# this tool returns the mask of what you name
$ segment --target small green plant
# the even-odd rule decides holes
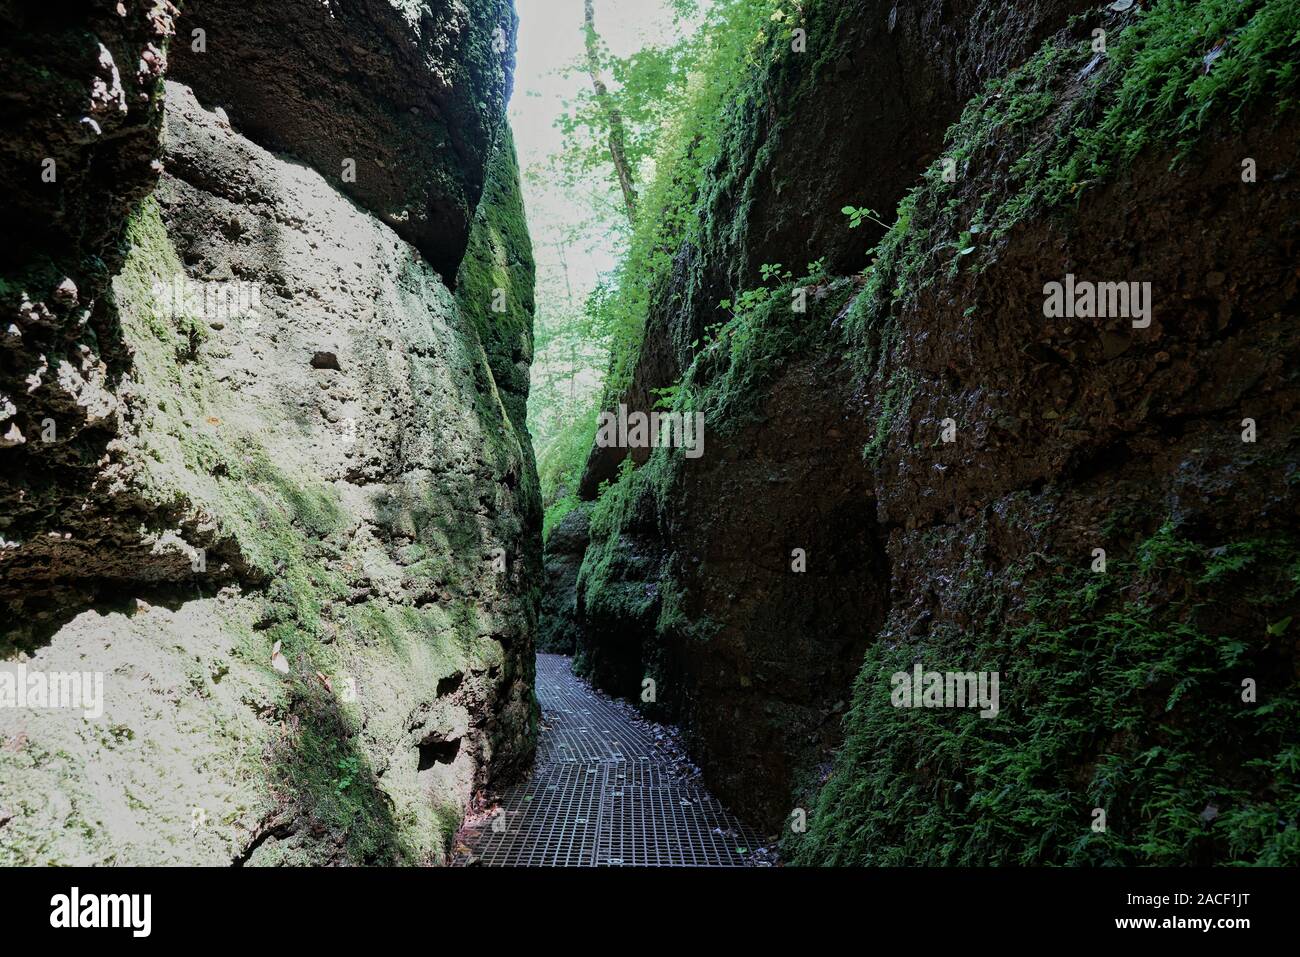
[[[655,396],[654,409],[659,410],[670,410],[674,407],[681,392],[682,384],[681,382],[662,388],[656,388],[652,390]]]
[[[972,616],[969,625],[944,624],[907,641],[871,645],[857,682],[843,746],[806,835],[786,839],[796,864],[1060,865],[1251,864],[1293,867],[1299,856],[1300,744],[1296,736],[1300,692],[1271,632],[1282,630],[1300,598],[1300,541],[1285,532],[1249,539],[1197,541],[1170,521],[1123,553],[1114,555],[1105,576],[1079,568],[1035,574],[1022,608],[994,585],[987,566],[976,562],[957,585]],[[899,712],[880,690],[892,675],[922,657],[942,662],[1006,662],[1005,711],[996,722],[958,721],[933,713]],[[1243,676],[1268,675],[1270,694],[1258,702],[1243,695]],[[1125,826],[1094,832],[1087,815],[1098,806]],[[1233,760],[1206,760],[1207,741]],[[1011,568],[1016,578],[1029,574],[1029,563]]]
[[[337,760],[336,765],[339,774],[334,783],[335,792],[341,794],[349,789],[361,772],[360,758],[354,756],[348,756]]]
[[[807,265],[806,281],[813,283],[822,281],[830,277],[826,257],[821,257]]]
[[[871,221],[888,230],[890,226],[881,220],[878,213],[874,210],[866,207],[859,207],[848,205],[842,208],[841,212],[849,218],[849,228],[858,228],[865,221]]]

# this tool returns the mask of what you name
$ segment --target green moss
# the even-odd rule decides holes
[[[183,266],[167,233],[156,198],[149,196],[143,202],[140,208],[128,221],[125,233],[130,251],[119,277],[118,294],[138,306],[123,317],[124,324],[133,320],[137,339],[143,333],[151,340],[168,345],[174,354],[169,358],[191,358],[198,345],[207,337],[207,330],[201,320],[182,299],[175,303],[180,312],[164,307],[172,283],[185,275]],[[150,371],[159,371],[156,365]]]
[[[434,817],[442,846],[448,850],[448,857],[455,844],[455,839],[463,820],[463,813],[461,808],[454,804],[441,804],[434,809]]]
[[[628,575],[626,565],[631,557],[623,544],[629,528],[653,508],[647,470],[637,470],[630,457],[623,460],[618,479],[606,488],[592,509],[589,531],[590,541],[579,574],[579,588],[585,597],[587,614],[608,620],[639,620],[655,607],[657,599],[653,589],[647,589],[645,578],[636,574]]]
[[[580,506],[581,502],[576,495],[570,494],[556,501],[545,509],[543,524],[543,542],[548,539],[552,529],[572,511]]]
[[[319,835],[329,834],[343,845],[341,849],[348,862],[365,865],[387,865],[413,863],[418,859],[417,851],[405,842],[375,774],[357,744],[353,722],[333,698],[308,689],[301,689],[292,708],[301,729],[295,734],[281,737],[272,751],[274,779],[285,791],[284,797]],[[268,864],[307,864],[293,851],[285,851],[262,862]],[[337,850],[326,846],[318,850],[328,854]]]
[[[553,525],[557,518],[552,517],[550,510],[559,498],[576,495],[588,455],[593,445],[597,428],[597,416],[593,410],[587,413],[576,415],[541,452],[538,462],[539,478],[547,511],[547,528]]]
[[[898,299],[957,269],[962,248],[977,246],[972,264],[986,265],[999,239],[1028,217],[1047,215],[1123,174],[1146,150],[1172,150],[1176,165],[1209,133],[1241,124],[1249,112],[1266,103],[1276,115],[1293,108],[1300,75],[1300,0],[1162,0],[1107,22],[1107,52],[1094,52],[1092,39],[1053,38],[1023,66],[989,82],[947,133],[945,150],[899,207],[897,222],[877,248],[865,296],[874,301],[858,311],[869,326]],[[973,203],[963,184],[979,180],[983,192]],[[944,182],[945,163],[956,166],[956,183]],[[1218,49],[1218,56],[1207,65],[1206,56]],[[1089,28],[1086,15],[1075,26]]]
[[[873,251],[863,288],[848,310],[843,325],[847,348],[860,375],[882,399],[876,433],[863,452],[872,465],[878,460],[895,410],[906,409],[915,385],[905,370],[892,363],[900,313],[932,284],[952,279],[961,268],[983,269],[996,259],[1002,238],[1027,218],[1054,215],[1089,191],[1124,174],[1145,150],[1173,151],[1175,165],[1207,134],[1245,122],[1249,111],[1270,108],[1277,114],[1294,107],[1300,56],[1300,0],[1165,0],[1108,22],[1108,54],[1094,53],[1091,39],[1054,38],[1020,68],[990,82],[947,133],[945,150],[898,206],[895,222]],[[1091,35],[1091,15],[1080,15],[1071,28]],[[1207,70],[1205,56],[1222,40],[1226,42]],[[956,183],[944,182],[945,163],[956,166]],[[965,184],[981,183],[978,196]]]
[[[257,634],[240,633],[234,652],[273,678],[278,691],[274,709],[289,720],[274,737],[261,782],[289,819],[295,819],[321,837],[300,847],[288,842],[266,859],[298,864],[343,859],[356,863],[407,863],[442,853],[442,831],[421,821],[397,820],[361,739],[363,714],[356,704],[346,704],[317,677],[362,668],[375,683],[430,683],[461,666],[481,624],[455,600],[425,609],[397,608],[380,599],[348,605],[356,579],[374,574],[382,557],[347,534],[352,519],[335,488],[277,463],[256,432],[231,425],[223,392],[207,370],[196,317],[163,308],[158,296],[183,272],[155,200],[149,198],[127,226],[130,250],[116,287],[125,337],[133,348],[141,483],[145,494],[163,506],[204,517],[216,530],[213,561],[233,560],[259,609]],[[446,502],[426,498],[392,503],[419,529],[420,544],[437,554],[474,554],[479,538],[446,517]],[[285,678],[272,672],[269,648],[276,642],[293,669]],[[425,571],[451,582],[460,570],[424,557]],[[370,720],[384,710],[381,702],[370,703]]]
[[[872,468],[879,467],[891,426],[898,419],[905,419],[917,389],[916,378],[904,370],[891,378],[882,395],[879,411],[871,438],[864,447],[862,453],[863,462]]]
[[[824,278],[814,275],[796,281],[776,263],[764,269],[771,270],[773,284],[743,293],[736,302],[724,303],[732,317],[706,332],[707,339],[683,377],[682,399],[674,404],[674,412],[704,411],[709,428],[722,433],[738,430],[754,420],[766,391],[788,364],[804,354],[813,354],[832,347],[838,338],[835,319],[856,288],[852,280],[838,280],[821,288]]]
[[[685,596],[674,575],[674,556],[662,554],[654,543],[664,540],[663,527],[684,460],[681,450],[656,448],[643,466],[635,467],[631,458],[624,459],[617,480],[604,488],[591,513],[588,545],[578,577],[578,590],[582,596],[584,631],[577,644],[575,672],[588,675],[595,671],[588,645],[597,644],[602,656],[619,663],[599,678],[632,683],[618,688],[606,681],[607,690],[629,696],[637,707],[656,719],[675,717],[664,706],[639,700],[640,680],[650,677],[662,686],[666,679],[662,656],[679,636],[692,641],[709,641],[720,628],[708,615],[688,615],[684,607]],[[635,657],[635,676],[627,671]]]
[[[588,611],[615,620],[625,616],[639,620],[657,605],[657,595],[645,585],[658,579],[658,573],[642,567],[648,558],[625,548],[627,537],[654,524],[667,499],[680,462],[680,450],[657,448],[644,466],[637,468],[630,456],[623,460],[617,480],[605,487],[592,509],[589,527],[590,542],[579,575],[579,587],[585,592]],[[629,574],[628,562],[637,564],[637,572]]]
[[[963,585],[983,614],[973,633],[938,631],[922,638],[879,642],[871,647],[857,682],[842,749],[805,834],[787,836],[786,851],[804,864],[1246,864],[1294,865],[1300,861],[1300,692],[1290,655],[1275,633],[1300,607],[1300,539],[1286,535],[1220,542],[1191,541],[1168,524],[1100,575],[1087,570],[1060,574],[1038,585],[1024,611],[1008,623],[1005,592],[977,567]],[[891,705],[889,676],[920,661],[927,670],[1000,670],[1001,714],[989,721],[972,712],[944,709],[896,709]],[[1258,702],[1242,702],[1244,678],[1258,681]],[[1106,811],[1106,831],[1093,830],[1093,808]]]
[[[527,375],[519,366],[531,362],[534,312],[534,265],[512,134],[507,125],[487,170],[484,190],[470,233],[467,248],[456,277],[456,298],[463,314],[470,319],[476,329],[514,429],[526,444],[525,402],[528,390]]]
[[[709,641],[721,631],[722,626],[706,614],[693,615],[688,614],[684,606],[685,596],[679,584],[669,576],[665,576],[661,584],[659,615],[655,624],[656,634],[662,639],[668,635],[681,635],[691,640]],[[664,647],[668,642],[662,642],[659,647]]]

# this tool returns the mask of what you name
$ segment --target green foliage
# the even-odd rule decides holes
[[[1102,576],[1081,572],[1044,581],[1009,624],[1006,590],[976,572],[958,587],[982,612],[969,632],[937,630],[919,639],[879,640],[867,653],[846,724],[846,740],[806,836],[788,836],[787,851],[800,863],[869,864],[1294,864],[1300,860],[1299,690],[1279,633],[1294,616],[1300,576],[1296,539],[1285,536],[1208,544],[1185,539],[1166,525]],[[1047,46],[1022,67],[990,83],[949,132],[944,156],[956,161],[959,181],[978,172],[986,186],[975,209],[942,176],[942,157],[899,205],[897,220],[877,246],[845,322],[857,367],[881,394],[883,412],[864,456],[876,463],[892,417],[911,397],[909,377],[889,363],[901,301],[979,253],[1029,215],[1041,216],[1124,172],[1146,148],[1158,146],[1184,156],[1217,124],[1241,122],[1250,106],[1271,100],[1279,112],[1294,105],[1300,8],[1295,0],[1163,0],[1126,18],[1127,28],[1110,32],[1109,55],[1095,57],[1087,43]],[[891,707],[889,676],[918,662],[928,670],[1001,670],[1003,712],[991,722],[972,713]],[[1256,705],[1241,702],[1241,677],[1258,676],[1266,690]],[[1092,831],[1092,808],[1106,809],[1108,831]],[[1014,157],[1004,175],[995,157]]]
[[[486,180],[465,253],[456,277],[456,299],[461,311],[475,326],[511,421],[521,433],[524,428],[527,385],[517,364],[520,354],[531,356],[534,303],[534,272],[532,248],[519,181],[519,173],[512,133],[507,126],[487,169]]]
[[[628,553],[623,547],[625,531],[636,523],[637,515],[653,510],[651,499],[654,494],[655,477],[663,474],[666,456],[661,448],[652,455],[652,463],[638,471],[630,457],[623,459],[617,479],[606,486],[592,510],[590,522],[590,543],[579,574],[579,587],[585,592],[587,615],[616,621],[631,622],[642,620],[655,605],[656,597],[653,589],[646,588],[646,581],[658,577],[641,568],[637,555]],[[637,564],[636,574],[624,574],[630,561]]]
[[[993,82],[971,102],[949,134],[946,155],[955,160],[960,175],[984,149],[1012,150],[1011,181],[998,186],[994,200],[978,219],[1000,236],[1033,211],[1040,212],[1066,202],[1124,172],[1148,146],[1174,147],[1180,159],[1216,125],[1237,123],[1250,106],[1268,99],[1278,113],[1294,107],[1300,57],[1300,2],[1293,0],[1164,0],[1126,16],[1124,29],[1109,33],[1108,53],[1095,55],[1088,40],[1067,47],[1049,43],[1024,66]],[[939,162],[926,174],[931,184],[940,184]],[[1042,123],[1054,111],[1048,136],[1042,135]]]
[[[1088,41],[1047,44],[1023,66],[989,83],[949,132],[947,147],[918,188],[905,197],[865,272],[866,283],[844,322],[854,359],[863,375],[881,374],[890,352],[897,301],[966,262],[980,269],[981,253],[1031,212],[1044,213],[1119,175],[1149,145],[1173,146],[1183,154],[1216,123],[1238,121],[1247,107],[1271,97],[1279,111],[1293,106],[1300,38],[1300,0],[1163,0],[1146,9],[1135,8],[1110,29],[1108,54],[1094,54]],[[604,400],[609,404],[629,383],[650,304],[663,289],[677,248],[726,228],[711,221],[707,200],[746,164],[730,163],[727,130],[745,121],[734,112],[762,67],[782,56],[782,45],[768,35],[803,18],[801,7],[737,0],[717,5],[702,29],[708,51],[690,54],[699,69],[668,113],[627,255],[607,287],[591,299],[589,318],[612,348]],[[725,351],[731,384],[745,383],[745,389],[723,389],[714,410],[735,411],[746,404],[732,401],[765,379],[771,360],[796,341],[789,324],[770,322],[777,297],[767,285],[719,304],[722,314],[691,347],[701,350],[700,368],[712,379]],[[941,178],[944,158],[956,163],[959,182],[993,151],[1015,157],[984,193],[978,210],[964,210],[952,202],[954,187]],[[869,220],[885,225],[874,210],[849,204],[842,209],[851,229]],[[907,399],[903,385],[886,383],[882,387],[899,406]],[[752,370],[739,365],[746,357],[758,363]],[[880,451],[878,442],[866,450],[869,458]]]
[[[605,395],[617,395],[629,383],[650,301],[666,280],[677,248],[697,234],[701,226],[697,202],[709,169],[722,157],[724,126],[732,120],[743,90],[757,72],[755,31],[768,21],[775,5],[768,0],[722,0],[711,7],[701,25],[682,39],[682,67],[688,82],[677,97],[666,99],[674,108],[664,113],[653,159],[653,175],[643,184],[639,220],[634,224],[627,253],[604,294],[593,299],[598,315],[594,322],[611,337],[613,349]]]
[[[849,205],[842,208],[841,213],[849,218],[849,228],[858,228],[865,221],[876,223],[887,230],[891,224],[883,222],[876,211],[869,208]]]
[[[881,402],[881,413],[877,419],[872,436],[863,449],[862,456],[864,463],[873,468],[881,465],[881,458],[890,427],[895,418],[907,415],[915,389],[914,378],[904,373],[893,378],[884,392]]]
[[[872,645],[856,685],[843,748],[805,834],[788,838],[788,849],[799,863],[976,865],[1005,864],[1295,864],[1300,862],[1300,694],[1290,650],[1269,635],[1269,626],[1300,601],[1300,541],[1289,534],[1212,544],[1184,540],[1168,524],[1102,575],[1088,571],[1060,574],[1039,584],[1022,612],[1007,622],[1006,594],[977,567],[965,583],[983,614],[972,634],[944,633]],[[949,709],[895,709],[890,702],[890,673],[909,670],[919,660],[927,670],[1001,670],[1001,714],[991,720]],[[1242,702],[1242,678],[1258,679],[1259,700]],[[1106,810],[1107,830],[1093,831],[1093,807]]]
[[[345,792],[353,783],[361,772],[361,761],[354,754],[337,760],[336,764],[339,774],[335,781],[335,792]]]
[[[1300,55],[1300,0],[1163,0],[1125,15],[1108,34],[1108,54],[1094,54],[1089,41],[1048,41],[1034,57],[1007,75],[990,81],[948,132],[944,152],[898,205],[895,222],[872,251],[864,285],[844,324],[852,357],[863,379],[872,379],[887,408],[902,407],[911,387],[889,363],[902,302],[961,267],[983,268],[998,249],[998,241],[1026,217],[1048,215],[1088,191],[1123,174],[1145,148],[1161,147],[1182,157],[1215,126],[1242,122],[1246,109],[1271,101],[1277,113],[1294,107]],[[883,415],[864,457],[873,462],[882,449],[889,422]],[[841,211],[859,224],[869,212],[848,205]],[[974,176],[984,185],[977,197],[960,185]],[[957,184],[943,181],[945,160],[955,164]],[[1220,54],[1207,65],[1205,55],[1216,48]]]
[[[687,79],[699,56],[698,33],[682,30],[683,39],[674,45],[663,47],[645,46],[627,58],[614,57],[601,42],[599,59],[614,101],[624,123],[626,153],[633,172],[638,171],[655,155],[663,129],[681,105],[687,89]],[[568,186],[579,186],[590,174],[613,177],[613,168],[607,145],[610,131],[607,114],[598,102],[592,89],[586,88],[569,102],[555,125],[565,137],[565,149],[556,168]],[[585,63],[569,68],[572,73],[585,75],[588,67]]]
[[[628,235],[626,256],[576,314],[566,316],[561,337],[569,342],[575,356],[570,368],[589,362],[590,346],[605,355],[602,393],[583,395],[571,401],[551,390],[529,415],[537,439],[544,502],[552,504],[574,485],[590,448],[573,441],[581,432],[594,437],[596,412],[613,401],[630,383],[650,305],[666,283],[677,249],[700,230],[699,194],[711,168],[724,154],[724,126],[736,119],[742,93],[754,79],[768,33],[788,29],[798,5],[784,4],[783,23],[771,20],[779,5],[770,0],[717,0],[671,49],[651,49],[622,61],[602,52],[602,62],[616,80],[610,90],[630,127],[630,150],[641,178],[639,214]],[[557,172],[564,181],[578,183],[598,169],[614,182],[606,148],[607,126],[591,95],[583,93],[561,125],[567,141]],[[674,2],[674,11],[686,20],[700,13],[693,2]]]
[[[596,414],[594,410],[584,410],[581,415],[577,414],[553,436],[540,452],[538,462],[539,477],[542,485],[544,505],[548,510],[559,500],[576,494],[588,454],[593,446],[596,430]]]
[[[743,291],[735,302],[723,299],[718,308],[731,314],[729,319],[706,328],[704,342],[677,389],[678,409],[703,411],[711,428],[724,432],[743,426],[756,414],[763,387],[774,379],[786,363],[816,346],[834,341],[839,337],[832,320],[854,291],[853,282],[844,280],[830,283],[823,300],[815,301],[809,298],[808,289],[819,281],[811,276],[795,281],[791,272],[778,264],[762,266],[761,274],[774,284]],[[803,311],[796,309],[796,290],[800,291]]]
[[[349,861],[362,864],[414,863],[412,851],[399,836],[376,776],[356,748],[347,719],[333,700],[316,695],[304,695],[297,703],[296,713],[302,722],[299,733],[292,738],[285,736],[277,741],[272,750],[275,775],[298,807],[318,828],[330,830],[345,845]],[[284,863],[293,863],[293,857],[285,857]],[[280,863],[274,856],[267,863]]]
[[[545,510],[543,528],[543,541],[549,539],[551,529],[565,518],[571,511],[580,506],[581,501],[576,494],[569,494],[555,501]]]
[[[1300,586],[1300,550],[1292,535],[1211,543],[1191,540],[1167,525],[1100,576],[1082,572],[1041,581],[1027,603],[1013,608],[1003,578],[984,568],[957,586],[978,613],[971,628],[875,642],[858,677],[842,749],[806,836],[790,836],[787,851],[799,864],[1089,864],[1300,863],[1300,694],[1282,638],[1293,626]],[[779,263],[762,267],[763,284],[719,303],[720,315],[690,347],[694,362],[658,404],[705,409],[712,428],[731,428],[754,414],[764,385],[807,345],[829,346],[839,334],[859,371],[881,398],[881,414],[863,457],[877,464],[894,417],[905,414],[915,386],[907,371],[890,364],[901,302],[944,274],[978,266],[1017,222],[1055,210],[1122,173],[1152,146],[1184,156],[1218,124],[1240,123],[1258,104],[1293,107],[1300,37],[1300,0],[1158,0],[1111,23],[1108,55],[1095,56],[1087,42],[1050,42],[1022,67],[990,83],[949,132],[946,152],[902,202],[861,277],[840,281],[814,321],[787,308],[793,280]],[[613,346],[606,396],[615,397],[629,382],[649,306],[662,292],[682,242],[715,248],[733,224],[716,221],[710,202],[757,162],[739,162],[736,132],[747,124],[738,105],[780,44],[770,43],[770,4],[731,3],[706,87],[693,88],[663,134],[626,259],[592,307]],[[647,580],[658,584],[660,630],[683,627],[681,600],[670,578],[624,571],[636,557],[627,540],[671,483],[673,460],[660,449],[641,470],[626,466],[595,508],[583,579],[590,606],[628,622],[648,611]],[[1004,712],[990,722],[972,713],[891,707],[888,676],[921,660],[928,670],[1001,670]],[[942,180],[943,157],[955,160],[960,184],[977,174],[988,180],[979,196]],[[1240,678],[1269,676],[1258,704],[1242,703]],[[879,218],[873,210],[846,205],[849,229]],[[1091,830],[1093,807],[1107,809],[1108,831]],[[825,283],[824,264],[813,263],[803,284]]]

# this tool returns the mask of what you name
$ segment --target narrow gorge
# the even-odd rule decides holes
[[[0,0],[0,172],[6,185],[0,246],[0,865],[1300,865],[1300,2],[1296,0],[914,0],[474,0],[104,0],[63,7]],[[85,708],[55,701],[75,675]]]

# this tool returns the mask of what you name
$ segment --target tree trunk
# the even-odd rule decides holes
[[[594,0],[584,0],[584,28],[588,70],[598,103],[605,114],[609,127],[608,147],[623,195],[629,222],[634,224],[637,207],[637,197],[631,168],[626,155],[625,134],[622,116],[607,88],[601,75],[598,52],[598,37],[594,22]]]

